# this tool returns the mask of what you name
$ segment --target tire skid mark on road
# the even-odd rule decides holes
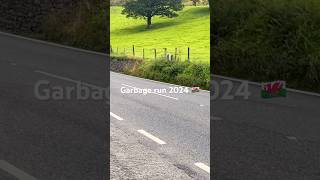
[[[194,165],[203,170],[210,174],[210,167],[204,164],[205,163],[198,162],[194,164]]]

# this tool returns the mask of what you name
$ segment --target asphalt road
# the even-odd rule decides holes
[[[240,97],[227,100],[219,98],[209,101],[209,92],[189,93],[150,93],[146,95],[121,93],[121,88],[132,89],[136,88],[169,89],[172,85],[165,84],[114,73],[111,73],[111,118],[110,122],[111,126],[111,178],[119,179],[209,179],[208,167],[212,166],[211,174],[214,179],[223,180],[320,180],[320,97],[290,91],[287,98],[261,99],[259,95],[260,86],[249,85],[250,96],[247,100]],[[35,85],[42,80],[50,81],[50,87],[75,87],[76,82],[81,81],[83,85],[92,89],[107,87],[109,77],[106,68],[106,56],[55,46],[0,34],[0,179],[37,179],[41,180],[88,179],[103,179],[107,174],[107,156],[109,148],[106,142],[109,135],[108,123],[109,111],[105,98],[81,100],[73,95],[70,99],[63,98],[59,101],[59,93],[47,100],[40,100],[35,93]],[[234,84],[233,95],[239,85],[236,81],[230,81]],[[211,142],[210,139],[210,108],[211,112]],[[213,78],[220,83],[222,78]],[[225,86],[219,92],[226,92]],[[210,161],[210,142],[212,152]]]
[[[109,147],[107,143],[108,129],[109,110],[105,98],[94,100],[90,98],[86,100],[81,100],[73,93],[70,99],[63,98],[59,101],[59,93],[53,95],[47,100],[40,100],[35,93],[35,85],[42,80],[50,81],[50,86],[42,86],[41,94],[43,95],[46,91],[55,92],[60,88],[75,87],[76,83],[69,79],[81,81],[102,87],[107,87],[109,76],[106,69],[106,56],[68,48],[36,42],[0,33],[0,180],[16,179],[31,180],[95,180],[107,178],[107,155]],[[57,87],[56,91],[50,87]]]
[[[170,93],[170,88],[179,87],[174,85],[166,84],[138,78],[111,72],[111,86],[110,91],[111,97],[110,106],[112,115],[111,120],[111,166],[115,162],[121,162],[119,168],[111,167],[111,174],[114,178],[120,172],[116,169],[125,169],[129,171],[128,175],[122,174],[124,179],[132,178],[137,179],[209,179],[210,169],[210,93],[205,91],[194,93],[180,92]],[[148,93],[144,95],[140,93],[133,93],[129,91],[138,88],[148,90],[158,91],[158,93]],[[131,137],[123,140],[123,137]],[[119,137],[119,133],[124,135]],[[123,148],[127,150],[122,152]]]
[[[168,88],[173,86],[118,74],[111,73],[111,122],[107,103],[108,92],[101,97],[93,92],[106,91],[109,78],[106,64],[107,60],[105,55],[44,43],[0,33],[0,165],[0,179],[47,180],[71,180],[106,179],[108,172],[108,162],[107,157],[109,153],[108,138],[110,132],[111,138],[111,179],[209,179],[210,163],[209,153],[210,147],[210,111],[209,92],[189,93],[131,94],[121,93],[121,86],[131,90],[133,86],[141,88]],[[89,98],[83,97],[86,92],[92,93]],[[109,121],[111,128],[109,132],[108,126]]]
[[[238,97],[228,100],[222,99],[222,94],[227,91],[226,86],[222,86],[222,81],[228,79],[219,77],[213,77],[213,80],[219,85],[220,93],[220,97],[211,100],[211,109],[212,115],[221,117],[220,120],[212,121],[211,131],[213,139],[211,141],[213,169],[213,178],[216,180],[320,180],[320,97],[296,92],[289,92],[287,98],[282,98],[264,99],[260,98],[260,86],[249,84],[248,89],[251,94],[247,100],[242,97]],[[234,95],[239,85],[236,81],[230,80],[234,87],[230,94]]]

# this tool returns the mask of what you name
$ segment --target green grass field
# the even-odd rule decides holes
[[[142,49],[145,48],[145,58],[154,59],[154,49],[157,48],[157,58],[164,54],[164,48],[167,48],[167,53],[175,54],[175,48],[178,48],[178,52],[182,61],[187,59],[187,48],[190,47],[190,58],[192,62],[201,62],[210,63],[210,18],[209,7],[196,7],[186,6],[183,10],[179,12],[179,16],[175,18],[169,18],[153,17],[153,24],[151,29],[146,29],[146,23],[144,19],[140,19],[126,18],[126,16],[121,14],[122,8],[113,6],[111,9],[110,37],[111,41],[111,45],[114,53],[118,50],[118,54],[126,52],[127,55],[132,55],[132,47],[134,44],[137,57],[142,57]]]

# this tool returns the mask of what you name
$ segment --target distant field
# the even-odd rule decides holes
[[[187,48],[190,47],[190,57],[191,61],[203,62],[210,63],[210,18],[209,7],[200,6],[196,7],[186,6],[183,11],[179,11],[179,16],[175,18],[165,18],[157,17],[153,18],[153,25],[151,29],[146,29],[146,24],[145,20],[141,19],[126,18],[121,12],[122,8],[114,6],[111,9],[111,25],[110,30],[111,36],[110,38],[113,51],[116,51],[118,46],[118,53],[123,53],[125,48],[128,55],[132,55],[132,45],[135,45],[136,56],[142,57],[142,48],[145,48],[145,57],[152,59],[154,56],[154,49],[156,48],[158,57],[164,54],[163,48],[168,48],[167,53],[175,54],[175,48],[180,49],[181,59],[184,60],[187,58]]]

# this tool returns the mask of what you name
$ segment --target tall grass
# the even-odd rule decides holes
[[[213,2],[213,10],[212,25],[214,29],[213,40],[214,44],[212,48],[214,58],[213,65],[215,73],[258,81],[269,81],[279,79],[286,80],[289,86],[295,88],[320,92],[320,1],[315,0],[217,0]]]
[[[197,86],[208,90],[210,86],[210,66],[206,63],[190,63],[183,61],[169,61],[162,59],[150,61],[142,61],[136,66],[125,69],[125,73],[127,74],[154,80],[171,83],[186,86]]]

